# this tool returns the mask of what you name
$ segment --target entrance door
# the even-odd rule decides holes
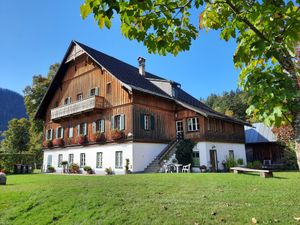
[[[211,168],[212,171],[215,172],[218,170],[217,154],[217,151],[215,150],[210,150],[210,154]]]
[[[184,137],[183,122],[181,121],[176,121],[176,135],[177,139],[183,139]]]

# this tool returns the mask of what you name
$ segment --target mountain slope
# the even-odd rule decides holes
[[[1,133],[7,129],[8,121],[14,118],[20,118],[25,117],[27,118],[26,112],[24,104],[24,97],[19,94],[13,91],[6,89],[0,88],[0,133]]]

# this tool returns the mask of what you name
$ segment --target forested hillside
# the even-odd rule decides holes
[[[8,121],[14,118],[18,118],[27,117],[25,108],[24,103],[24,97],[19,94],[13,91],[6,89],[0,88],[0,133],[1,133],[7,129]],[[2,137],[0,137],[1,141]]]

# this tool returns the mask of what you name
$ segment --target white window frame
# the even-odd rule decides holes
[[[103,152],[97,152],[96,155],[96,168],[102,168],[103,166]]]
[[[61,164],[63,160],[63,154],[58,154],[58,166],[59,168],[62,167],[62,164]]]
[[[64,136],[64,131],[63,127],[58,127],[56,130],[56,138],[63,138]]]
[[[86,154],[84,153],[80,153],[80,166],[81,168],[85,166],[86,166]]]
[[[144,114],[144,129],[146,130],[150,130],[151,126],[151,115],[147,114]]]
[[[69,164],[73,164],[74,162],[74,154],[72,153],[68,155],[68,162]]]
[[[48,140],[52,140],[53,138],[53,129],[48,129],[46,130],[45,139]]]
[[[68,138],[73,138],[74,136],[74,130],[72,126],[69,126],[68,129]]]
[[[116,151],[115,154],[115,168],[118,169],[122,169],[123,167],[123,151]]]
[[[81,92],[82,93],[78,93],[76,96],[76,100],[78,101],[82,101],[83,99],[83,93]]]
[[[65,105],[71,104],[71,97],[70,96],[66,98],[65,97],[64,104]]]
[[[199,122],[199,118],[197,117],[191,117],[193,118],[188,118],[187,121],[187,131],[198,131],[200,128]]]

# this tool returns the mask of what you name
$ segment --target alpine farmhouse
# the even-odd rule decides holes
[[[138,57],[139,68],[137,68],[76,41],[72,41],[39,107],[35,117],[44,121],[44,151],[43,172],[47,171],[48,166],[53,166],[57,172],[62,172],[61,162],[76,163],[81,167],[90,166],[96,174],[105,173],[105,168],[112,168],[115,174],[125,174],[125,163],[129,161],[129,169],[133,172],[158,172],[164,160],[174,157],[176,146],[181,139],[191,139],[197,143],[193,150],[195,166],[206,165],[211,171],[223,170],[222,162],[229,154],[233,155],[236,159],[241,158],[246,162],[244,126],[245,122],[228,117],[213,110],[181,89],[180,84],[155,75],[145,71],[145,59]]]

